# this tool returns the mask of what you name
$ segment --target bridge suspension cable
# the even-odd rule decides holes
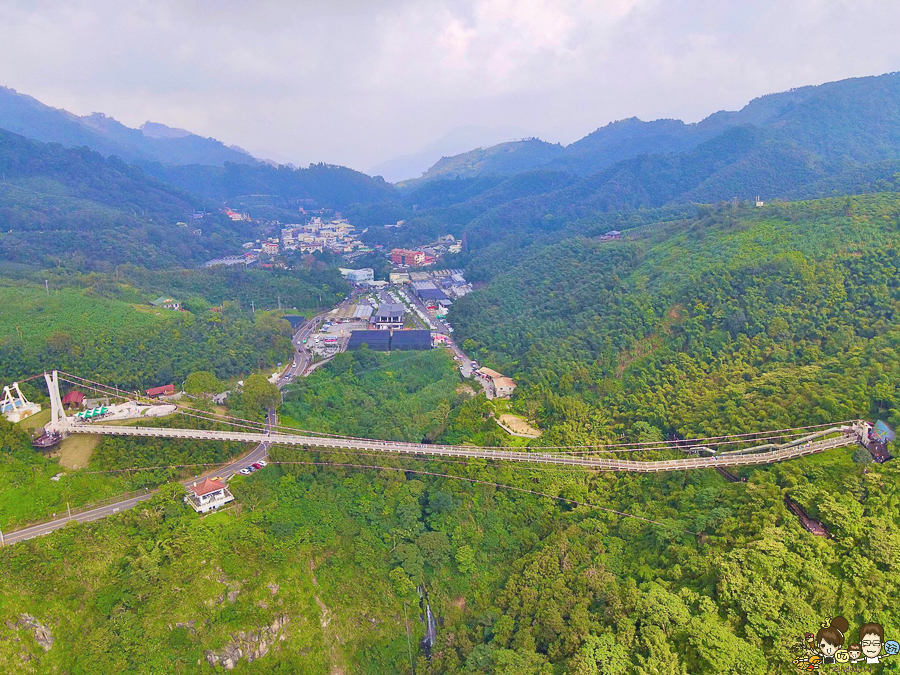
[[[830,428],[854,422],[846,419],[842,422],[792,427],[782,429],[707,437],[696,437],[662,442],[656,441],[602,444],[595,445],[538,446],[534,445],[524,446],[528,451],[555,450],[557,454],[585,455],[592,454],[610,454],[627,452],[674,451],[683,452],[705,446],[714,447],[744,443],[801,437],[810,431]],[[279,424],[270,427],[264,423],[230,416],[177,404],[178,410],[186,415],[249,429],[271,429],[291,433],[304,433],[326,438],[365,441],[373,440],[367,438],[315,431]],[[112,387],[68,373],[63,373],[68,377],[60,378],[77,385],[110,394],[114,391]],[[486,449],[493,446],[466,446],[475,449]],[[754,448],[747,448],[731,452],[749,452]],[[121,397],[123,390],[116,389],[116,395]],[[70,377],[80,381],[75,383]],[[194,415],[184,411],[192,411]]]

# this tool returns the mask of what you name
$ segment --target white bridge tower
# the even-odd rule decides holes
[[[62,435],[66,435],[69,429],[69,418],[66,416],[64,407],[61,400],[58,381],[58,370],[51,373],[44,373],[49,395],[51,406],[51,420],[47,427],[49,431],[57,432]]]

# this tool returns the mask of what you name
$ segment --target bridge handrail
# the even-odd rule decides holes
[[[453,455],[476,458],[577,466],[600,470],[643,472],[752,465],[777,462],[851,444],[857,440],[850,428],[835,428],[827,433],[843,433],[837,437],[806,441],[802,446],[791,442],[780,447],[760,452],[741,454],[724,453],[707,457],[648,461],[561,455],[550,453],[532,453],[509,449],[405,443],[395,441],[338,439],[279,433],[271,434],[249,432],[122,426],[93,425],[89,427],[69,429],[76,433],[187,438],[241,442],[259,442],[318,447],[333,447],[442,456]]]

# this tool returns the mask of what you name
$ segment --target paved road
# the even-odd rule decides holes
[[[50,533],[74,522],[84,523],[93,521],[131,508],[153,497],[156,491],[148,492],[125,500],[22,529],[3,535],[4,544],[12,544]],[[301,325],[294,335],[295,356],[292,362],[277,382],[280,389],[305,371],[309,364],[311,357],[303,342],[316,327],[324,313]],[[226,481],[243,468],[267,458],[270,443],[264,441],[258,443],[252,450],[230,463],[212,471],[180,481],[186,486],[205,478],[218,478]],[[270,408],[267,413],[266,421],[269,431],[277,426],[277,414],[274,408]]]
[[[74,522],[82,523],[89,522],[129,509],[151,498],[156,494],[155,490],[111,504],[25,528],[14,532],[4,533],[4,544],[8,545],[50,533]],[[241,469],[262,459],[266,459],[269,444],[264,442],[257,445],[253,450],[230,463],[211,472],[181,481],[185,486],[207,477],[227,480]]]
[[[305,373],[312,361],[312,356],[304,340],[308,340],[322,322],[327,312],[316,315],[302,324],[294,334],[292,340],[295,352],[292,362],[282,374],[277,383],[279,389]]]

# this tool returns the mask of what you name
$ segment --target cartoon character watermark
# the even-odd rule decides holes
[[[845,640],[844,635],[849,629],[849,623],[843,616],[838,616],[833,618],[828,626],[824,626],[817,631],[815,643],[822,657],[822,663],[826,665],[837,663],[835,656],[839,649],[843,645]]]
[[[837,666],[831,672],[844,672],[843,665],[853,669],[855,664],[882,664],[885,659],[900,653],[900,644],[895,640],[885,640],[885,632],[882,625],[874,622],[862,624],[858,630],[858,641],[849,643],[844,647],[850,629],[848,620],[841,616],[836,616],[823,623],[816,633],[807,632],[790,647],[794,655],[793,663],[800,671],[812,671],[832,665]]]

